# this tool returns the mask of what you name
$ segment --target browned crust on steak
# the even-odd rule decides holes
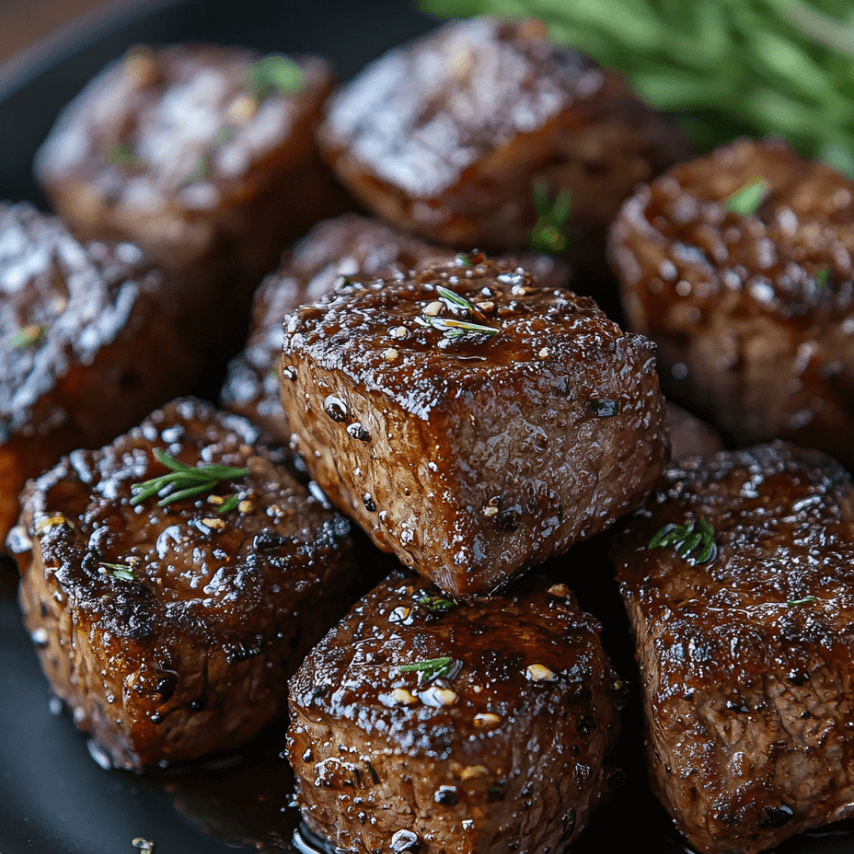
[[[600,644],[598,622],[579,610],[564,584],[550,588],[541,579],[529,590],[463,603],[445,601],[448,611],[421,601],[442,599],[439,590],[421,579],[395,575],[377,587],[311,652],[290,683],[289,757],[299,781],[299,802],[308,826],[345,851],[419,850],[424,854],[490,854],[497,851],[561,851],[576,837],[607,790],[609,777],[603,766],[616,738],[622,689]],[[445,656],[456,662],[450,677],[424,680],[415,672],[400,672],[398,666]],[[397,847],[406,833],[416,836],[420,847]]]
[[[302,75],[301,88],[290,94],[274,92],[255,99],[247,82],[261,53],[243,48],[195,44],[135,47],[105,68],[65,110],[36,157],[36,171],[45,192],[78,236],[134,240],[170,274],[175,311],[188,323],[219,313],[235,324],[235,287],[245,304],[261,277],[275,266],[282,248],[320,218],[342,212],[349,205],[319,158],[314,139],[325,101],[336,80],[331,64],[317,57],[293,56]],[[219,293],[227,282],[232,293]]]
[[[320,223],[287,255],[279,269],[265,279],[255,296],[252,325],[246,349],[232,362],[222,392],[223,407],[253,421],[278,441],[288,443],[291,433],[282,407],[278,371],[283,341],[282,323],[286,314],[327,294],[347,276],[386,277],[406,274],[437,264],[453,262],[457,253],[446,247],[438,247],[372,219],[353,214],[346,215]],[[568,266],[554,257],[524,254],[505,258],[509,264],[522,264],[534,272],[543,287],[566,286],[570,273]]]
[[[350,552],[349,522],[321,508],[287,473],[256,448],[257,429],[236,416],[217,413],[210,405],[189,399],[174,402],[101,452],[76,451],[29,485],[23,499],[22,534],[31,540],[31,550],[18,555],[22,574],[20,600],[27,626],[38,644],[41,662],[54,691],[71,707],[76,725],[92,734],[117,767],[135,768],[227,749],[246,741],[284,707],[285,681],[304,655],[346,608],[348,582],[355,571]],[[213,492],[221,496],[240,491],[241,507],[221,515],[205,495],[158,508],[155,497],[133,507],[131,485],[167,472],[151,455],[159,447],[190,467],[201,462],[249,468],[246,478],[220,484]],[[117,577],[108,565],[125,566],[134,578]]]
[[[693,846],[708,854],[751,854],[772,847],[797,832],[854,815],[854,747],[849,733],[854,721],[854,681],[851,664],[854,647],[854,589],[850,580],[854,552],[854,501],[851,479],[835,461],[819,452],[776,443],[738,452],[722,452],[704,460],[694,459],[666,469],[661,489],[652,495],[615,547],[618,578],[636,637],[647,723],[647,744],[653,788]],[[680,558],[673,549],[648,549],[651,539],[665,524],[703,518],[714,527],[717,557],[700,565]]]
[[[638,183],[649,180],[688,153],[677,130],[637,98],[617,73],[607,73],[579,51],[560,49],[548,43],[544,26],[534,21],[512,23],[482,18],[451,23],[378,59],[334,97],[319,135],[324,154],[347,187],[376,214],[432,240],[465,248],[476,245],[496,252],[526,245],[537,218],[531,187],[544,180],[553,199],[562,187],[573,193],[569,231],[579,256],[602,254],[605,227]]]
[[[625,205],[611,232],[610,259],[621,284],[624,306],[630,327],[657,342],[664,393],[699,413],[741,443],[780,437],[823,449],[849,464],[854,463],[851,438],[854,427],[854,220],[854,183],[823,164],[802,160],[782,141],[740,141],[675,168],[643,189]],[[753,216],[728,211],[726,200],[736,191],[759,178],[767,182],[768,192]]]
[[[0,205],[0,545],[19,514],[18,496],[27,479],[54,465],[64,453],[78,447],[97,447],[135,424],[151,410],[180,392],[197,372],[199,360],[175,326],[164,316],[163,307],[168,300],[160,274],[142,259],[140,249],[130,244],[79,243],[58,218],[42,215],[28,204]]]
[[[411,277],[352,285],[295,312],[287,319],[282,374],[282,398],[299,448],[311,473],[335,505],[367,530],[375,542],[452,594],[464,596],[496,590],[521,571],[606,528],[643,498],[663,465],[668,449],[652,346],[644,338],[625,333],[586,298],[560,288],[541,290],[531,275],[488,259],[479,264],[430,268]],[[436,326],[425,326],[428,306],[439,299],[437,285],[484,306],[483,322],[500,331],[492,337],[467,335],[451,341]],[[449,302],[440,305],[436,321],[466,316]]]

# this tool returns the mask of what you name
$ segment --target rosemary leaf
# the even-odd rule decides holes
[[[770,185],[764,178],[756,178],[739,189],[726,199],[725,206],[731,211],[743,216],[754,215],[766,196]]]

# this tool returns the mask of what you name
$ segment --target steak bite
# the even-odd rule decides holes
[[[54,465],[64,453],[78,447],[97,447],[132,426],[153,409],[184,389],[198,371],[198,358],[162,310],[167,300],[160,274],[142,259],[140,249],[130,244],[78,243],[59,219],[43,215],[27,204],[0,205],[0,545],[19,514],[18,496],[26,481]]]
[[[777,443],[737,452],[721,452],[705,460],[693,459],[666,469],[661,487],[632,521],[614,549],[620,586],[635,634],[647,722],[647,747],[653,788],[693,847],[707,854],[751,854],[774,846],[797,832],[854,815],[854,747],[850,735],[854,712],[854,639],[854,586],[850,577],[854,551],[854,496],[851,479],[840,465],[820,452]],[[696,543],[684,526],[690,522],[701,537],[704,523],[714,530],[710,559],[701,563],[709,538]],[[653,549],[663,538],[671,544]]]
[[[234,306],[219,292],[226,284],[247,301],[262,276],[275,266],[283,246],[319,219],[344,210],[343,195],[320,160],[313,137],[326,99],[336,80],[330,63],[315,57],[263,56],[248,49],[207,45],[173,45],[158,47],[137,46],[103,70],[65,110],[36,157],[37,175],[47,195],[75,232],[83,237],[133,239],[169,273],[174,289],[175,309],[192,322],[219,312],[235,326]]]
[[[741,141],[675,168],[637,193],[624,207],[611,233],[610,258],[621,283],[623,304],[631,327],[658,343],[664,392],[706,417],[740,443],[780,437],[823,449],[854,465],[851,435],[854,428],[854,183],[823,164],[802,160],[782,141]]]
[[[286,681],[303,656],[346,609],[349,582],[354,574],[348,521],[322,508],[286,471],[254,446],[258,431],[242,418],[219,413],[207,404],[185,398],[151,415],[142,425],[99,452],[75,451],[26,488],[19,543],[29,537],[31,549],[18,555],[22,572],[20,602],[52,689],[71,708],[77,727],[90,733],[116,766],[135,769],[167,761],[191,759],[247,741],[284,708]],[[191,467],[197,479],[210,464],[233,469],[204,493],[158,505],[188,485],[179,483],[146,499],[133,485],[169,474],[181,464]]]
[[[346,851],[420,851],[424,854],[493,854],[510,851],[562,851],[584,828],[610,784],[604,763],[616,739],[623,690],[600,643],[598,622],[578,608],[566,586],[538,580],[530,590],[463,603],[447,598],[426,581],[397,574],[378,586],[310,653],[290,683],[289,757],[298,781],[298,801],[309,829]]]
[[[278,374],[283,341],[282,322],[286,314],[329,293],[343,278],[352,276],[393,277],[442,263],[453,263],[458,254],[450,249],[431,245],[414,236],[400,232],[376,220],[352,214],[346,214],[317,225],[286,257],[278,270],[267,277],[255,296],[251,331],[246,349],[231,363],[222,394],[223,406],[252,420],[278,441],[288,443],[291,434],[282,405]],[[565,286],[569,278],[568,265],[550,256],[523,254],[507,259],[508,263],[525,264],[537,275],[543,286]]]
[[[318,138],[327,159],[352,193],[379,216],[435,241],[468,248],[475,245],[495,251],[527,245],[538,216],[534,187],[545,187],[539,194],[556,201],[562,189],[572,193],[568,227],[574,252],[602,255],[605,229],[638,182],[647,181],[688,153],[677,129],[639,100],[618,74],[605,71],[584,54],[550,45],[544,25],[534,21],[510,23],[481,18],[451,23],[376,60],[334,97]],[[552,234],[550,247],[559,251],[563,237]]]
[[[663,466],[668,447],[652,347],[644,338],[623,332],[588,299],[561,288],[541,289],[532,275],[509,264],[460,258],[455,265],[433,267],[408,277],[352,284],[288,316],[281,374],[282,398],[294,434],[293,441],[314,478],[335,506],[359,522],[381,549],[389,550],[452,595],[468,596],[500,589],[519,572],[608,527],[643,498]]]

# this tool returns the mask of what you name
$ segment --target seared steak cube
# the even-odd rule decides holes
[[[530,590],[463,603],[452,600],[421,579],[394,575],[374,589],[308,656],[290,683],[289,757],[298,779],[298,800],[308,827],[345,851],[420,851],[424,854],[488,854],[500,851],[561,852],[580,832],[610,784],[604,763],[616,738],[623,690],[600,643],[598,622],[578,609],[566,585],[537,582]]]
[[[224,317],[240,330],[229,295],[219,296],[224,285],[248,298],[262,276],[275,266],[283,246],[320,218],[343,210],[341,193],[320,161],[313,138],[325,101],[336,80],[330,64],[316,57],[266,56],[246,49],[205,45],[173,45],[160,47],[137,46],[101,72],[65,110],[37,156],[37,173],[46,193],[77,234],[87,237],[111,236],[135,241],[171,274],[175,307],[189,323],[231,309]]]
[[[42,215],[28,204],[0,205],[0,550],[19,513],[18,496],[26,481],[54,465],[64,453],[79,447],[97,447],[135,424],[157,406],[184,390],[197,372],[199,361],[178,329],[163,314],[168,298],[160,274],[142,259],[140,249],[130,244],[78,243],[59,219]]]
[[[676,168],[643,189],[625,205],[611,233],[610,257],[621,284],[625,311],[632,328],[657,342],[664,392],[703,415],[740,443],[780,437],[821,448],[850,464],[854,463],[854,313],[854,183],[823,164],[801,160],[783,141],[740,141]]]
[[[635,634],[646,715],[647,747],[653,788],[693,847],[707,854],[751,854],[773,847],[796,832],[854,815],[854,745],[850,735],[854,720],[854,584],[850,568],[854,559],[854,493],[851,480],[839,464],[820,452],[777,443],[737,452],[721,452],[705,460],[694,459],[666,469],[663,483],[615,546],[618,578]]]
[[[668,448],[652,346],[644,338],[623,332],[588,299],[561,288],[543,290],[525,270],[491,261],[460,258],[455,265],[430,268],[409,277],[350,284],[311,306],[302,307],[287,318],[281,377],[282,396],[297,446],[313,476],[335,506],[359,522],[378,544],[455,596],[495,591],[519,572],[604,529],[643,498],[662,467]]]
[[[225,408],[252,420],[278,441],[288,442],[291,433],[282,407],[278,371],[283,341],[282,322],[287,313],[328,293],[344,278],[352,276],[388,277],[422,269],[437,263],[452,263],[457,255],[453,250],[435,246],[391,228],[376,220],[352,214],[346,215],[320,223],[298,244],[276,272],[269,275],[256,293],[253,312],[252,327],[246,349],[231,363],[221,397]],[[508,263],[523,263],[535,272],[543,285],[565,285],[569,276],[568,266],[551,256],[524,254],[518,258],[508,258]]]
[[[527,245],[538,216],[534,187],[541,185],[540,195],[564,205],[567,190],[571,195],[570,249],[587,256],[601,254],[606,226],[638,183],[650,179],[687,154],[678,131],[635,96],[618,74],[605,71],[580,52],[558,48],[547,42],[545,27],[537,22],[510,23],[482,18],[452,23],[378,59],[334,97],[319,137],[324,153],[343,182],[371,210],[399,226],[416,231],[431,240],[467,248],[475,245],[495,251]],[[562,250],[564,236],[551,234],[550,248]]]
[[[244,743],[284,708],[286,681],[303,656],[346,609],[348,584],[354,572],[347,520],[323,509],[278,465],[253,446],[258,431],[242,418],[218,413],[207,404],[189,399],[173,402],[101,452],[75,451],[26,488],[19,541],[29,537],[31,549],[18,555],[22,573],[20,601],[53,691],[71,707],[76,725],[90,733],[116,766],[135,769],[166,761],[189,759]],[[226,466],[247,474],[227,477],[206,492],[159,506],[182,485],[146,498],[132,485],[168,474],[179,467]]]
[[[668,401],[666,405],[666,427],[670,437],[671,445],[671,460],[680,461],[686,457],[698,455],[707,456],[723,449],[721,438],[715,429],[705,422],[689,413],[680,407]]]

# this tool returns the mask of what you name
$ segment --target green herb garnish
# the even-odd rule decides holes
[[[431,326],[443,331],[445,338],[456,339],[468,334],[475,334],[491,336],[498,334],[499,330],[491,327],[465,321],[430,316],[415,318],[416,322],[424,326]]]
[[[533,184],[532,191],[538,219],[529,236],[529,247],[532,251],[547,254],[557,254],[565,249],[568,242],[565,230],[571,207],[571,192],[566,188],[561,188],[553,203],[549,197],[547,184],[543,179]]]
[[[199,181],[209,176],[210,173],[212,160],[210,152],[204,152],[198,156],[192,170],[180,181],[180,186],[184,187]]]
[[[758,178],[746,184],[727,198],[725,204],[728,210],[743,216],[753,215],[762,203],[769,189],[769,184],[764,178]]]
[[[456,294],[448,289],[441,286],[437,286],[436,290],[441,297],[454,304],[470,311],[475,312],[473,304],[464,298]]]
[[[304,83],[303,73],[296,63],[282,55],[271,55],[263,58],[254,63],[249,72],[249,88],[250,92],[257,102],[261,102],[271,94],[290,95],[297,94],[302,90]]]
[[[427,681],[437,678],[448,676],[456,664],[451,657],[441,657],[439,658],[431,659],[397,667],[400,672],[418,672],[421,678]]]
[[[457,262],[462,266],[467,267],[472,267],[474,266],[470,258],[464,253],[459,253],[456,257]]]
[[[147,168],[146,162],[135,154],[133,150],[130,146],[120,145],[113,145],[105,152],[105,161],[113,165],[117,165],[132,166],[142,168]]]
[[[131,486],[135,494],[131,501],[132,506],[138,504],[159,493],[164,489],[171,488],[170,492],[158,502],[158,506],[166,506],[176,501],[197,496],[212,489],[221,481],[244,477],[249,473],[248,469],[215,465],[192,467],[185,465],[159,449],[154,449],[154,455],[160,463],[170,469],[170,473]]]
[[[235,138],[235,131],[232,127],[226,126],[222,126],[217,132],[214,138],[214,144],[218,146],[223,145]]]
[[[619,401],[602,399],[589,399],[588,405],[596,416],[601,417],[608,417],[617,415],[620,411],[620,406]]]
[[[45,328],[40,325],[32,324],[22,328],[8,340],[8,346],[18,349],[25,349],[37,344],[44,338],[45,332]]]
[[[456,600],[444,598],[439,596],[425,596],[417,600],[418,605],[425,608],[434,613],[444,613],[450,611],[459,604]]]
[[[122,580],[129,581],[133,581],[135,577],[130,565],[123,564],[101,563],[100,566],[107,568],[107,573],[113,577]]]
[[[695,526],[693,519],[680,526],[670,523],[661,528],[651,540],[647,548],[652,549],[674,547],[678,555],[684,559],[690,558],[696,563],[703,563],[713,558],[716,553],[713,527],[703,519],[698,519]]]
[[[816,279],[817,286],[821,289],[825,289],[829,286],[830,280],[830,271],[828,267],[824,265],[818,272]]]
[[[808,596],[801,599],[795,600],[791,600],[786,603],[788,607],[793,607],[813,602],[816,600],[816,596]]]
[[[229,496],[218,509],[217,512],[221,514],[233,511],[237,508],[240,502],[240,497],[238,494],[234,494]]]

